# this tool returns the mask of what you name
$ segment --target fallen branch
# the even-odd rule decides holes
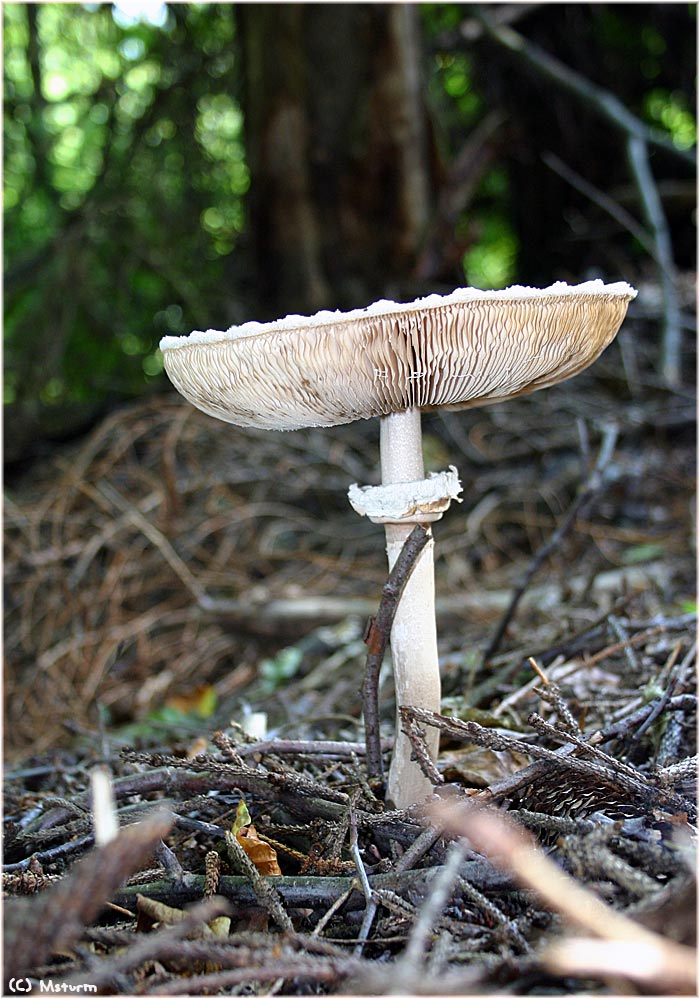
[[[362,909],[366,901],[357,878],[349,877],[299,875],[275,877],[270,880],[285,907],[318,909],[332,905],[337,898],[351,890],[347,903],[347,909]],[[135,906],[136,895],[140,894],[168,905],[178,907],[201,898],[205,887],[205,875],[185,874],[181,880],[169,878],[143,884],[123,887],[112,896],[112,901],[128,909]],[[424,889],[439,868],[418,871],[414,870],[367,876],[371,889],[388,889],[399,891],[409,888]],[[235,909],[259,905],[260,901],[249,879],[244,876],[221,875],[217,887],[217,894],[233,903]]]
[[[336,597],[320,594],[316,596],[283,598],[261,601],[248,599],[234,600],[207,598],[202,610],[206,616],[221,622],[233,623],[254,633],[266,634],[289,625],[308,627],[315,624],[339,621],[352,617],[368,618],[376,608],[376,601],[363,597]],[[465,592],[436,598],[436,613],[438,618],[451,616],[466,617],[476,614],[502,614],[512,598],[512,590],[503,588],[476,592]],[[597,596],[625,588],[649,585],[649,580],[663,586],[669,575],[668,565],[658,559],[643,566],[625,566],[600,573],[593,582],[590,590]],[[525,591],[521,601],[523,609],[558,600],[563,592],[563,586],[547,583]],[[568,580],[567,588],[577,593],[590,581],[582,576],[574,576]],[[196,619],[196,613],[192,613],[189,618]]]
[[[366,743],[331,740],[301,740],[277,738],[255,742],[239,748],[237,752],[241,758],[257,755],[292,755],[296,757],[303,755],[311,755],[317,758],[345,758],[355,756],[365,756],[367,749]],[[381,745],[381,750],[390,749],[393,744],[393,740],[384,740]]]

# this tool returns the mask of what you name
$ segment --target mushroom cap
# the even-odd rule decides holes
[[[498,292],[461,288],[445,296],[433,295],[405,304],[381,300],[363,309],[343,313],[323,311],[309,317],[295,316],[264,324],[252,322],[224,331],[196,331],[186,337],[164,337],[160,344],[168,377],[185,397],[205,413],[240,426],[285,430],[314,426],[332,426],[414,408],[430,409],[442,406],[457,409],[491,403],[539,389],[571,377],[592,363],[616,335],[636,291],[624,282],[606,285],[597,280],[573,286],[560,282],[542,290],[516,286]]]

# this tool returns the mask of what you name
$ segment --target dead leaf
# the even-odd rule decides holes
[[[243,799],[239,802],[232,828],[232,832],[243,850],[262,876],[281,876],[282,872],[278,864],[276,851],[266,842],[260,839],[255,828],[252,824],[250,815]]]
[[[524,753],[510,752],[499,752],[486,748],[472,745],[452,751],[442,752],[440,759],[440,769],[446,781],[450,782],[455,781],[470,787],[484,788],[509,776],[528,765],[531,761],[525,754],[527,745],[523,745]]]
[[[281,876],[282,872],[278,864],[276,851],[267,843],[259,838],[254,826],[250,825],[236,835],[237,840],[261,875],[266,876]]]

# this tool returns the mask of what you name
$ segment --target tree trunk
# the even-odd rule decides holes
[[[418,12],[414,5],[288,4],[240,4],[237,14],[244,60],[246,140],[252,181],[248,198],[249,232],[255,265],[254,290],[262,308],[260,318],[271,318],[286,311],[308,312],[316,309],[361,306],[411,275],[431,213],[429,131],[423,103]]]

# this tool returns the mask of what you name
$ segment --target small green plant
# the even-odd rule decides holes
[[[301,650],[295,647],[287,647],[280,650],[274,657],[263,659],[259,665],[259,674],[263,684],[264,692],[272,693],[297,674],[303,658],[303,654]]]

